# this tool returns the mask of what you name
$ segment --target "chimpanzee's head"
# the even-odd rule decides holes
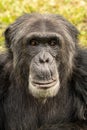
[[[27,14],[17,19],[15,23],[12,24],[6,29],[5,34],[6,42],[6,46],[10,49],[13,56],[13,67],[16,74],[16,78],[20,76],[19,80],[22,79],[28,84],[29,92],[35,97],[40,98],[44,98],[51,97],[55,96],[58,92],[63,83],[68,79],[72,72],[74,64],[74,58],[77,40],[78,32],[76,28],[66,20],[62,17],[58,15],[51,15],[31,14]]]

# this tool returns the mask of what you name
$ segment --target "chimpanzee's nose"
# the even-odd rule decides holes
[[[40,52],[39,55],[39,63],[43,64],[46,63],[51,63],[53,59],[53,58],[49,52],[42,51],[44,52]]]

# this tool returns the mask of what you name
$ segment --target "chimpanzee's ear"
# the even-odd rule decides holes
[[[5,39],[5,43],[6,47],[8,47],[9,48],[11,44],[11,27],[10,26],[8,27],[7,28],[4,33]]]

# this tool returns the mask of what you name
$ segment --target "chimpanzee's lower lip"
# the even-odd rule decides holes
[[[42,82],[38,81],[32,81],[32,84],[36,87],[40,89],[47,89],[54,86],[57,82],[57,80],[49,80],[51,81],[46,81]]]

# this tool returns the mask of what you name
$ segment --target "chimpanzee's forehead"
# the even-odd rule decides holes
[[[49,34],[49,33],[54,34],[62,35],[64,34],[64,30],[67,31],[66,25],[65,25],[61,22],[63,21],[61,17],[57,17],[52,15],[48,16],[40,15],[42,16],[35,15],[29,16],[31,15],[27,15],[23,16],[16,21],[16,22],[12,24],[11,29],[11,34],[15,35],[13,34],[15,34],[16,40],[17,41],[20,39],[26,37],[24,36],[29,36],[31,34],[35,33],[44,34],[45,36]]]
[[[45,18],[41,19],[37,19],[31,23],[30,28],[29,26],[29,31],[32,32],[56,32],[57,30],[57,28],[56,21],[52,21],[48,19],[43,19]]]

